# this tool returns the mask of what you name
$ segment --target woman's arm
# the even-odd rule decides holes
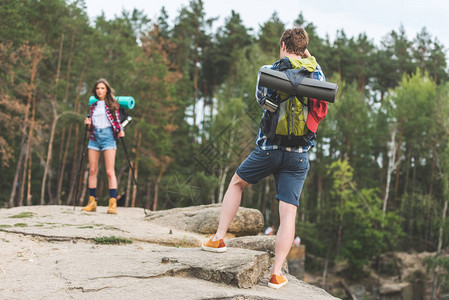
[[[120,113],[118,108],[116,111],[116,120],[119,126],[119,132],[117,136],[120,138],[124,137],[125,136],[124,129],[120,121]]]

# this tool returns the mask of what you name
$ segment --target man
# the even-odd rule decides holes
[[[281,269],[293,243],[295,232],[295,221],[300,194],[309,169],[308,151],[314,144],[318,124],[325,116],[327,112],[327,102],[312,99],[308,99],[308,106],[296,97],[292,97],[287,102],[284,94],[259,86],[259,77],[256,92],[256,98],[260,106],[265,107],[265,101],[276,99],[283,101],[283,108],[279,114],[279,123],[277,123],[276,135],[267,139],[267,129],[262,126],[259,130],[256,142],[257,147],[238,168],[231,181],[223,200],[219,224],[216,234],[201,246],[204,250],[214,252],[225,252],[226,248],[223,238],[240,205],[242,191],[250,184],[254,184],[269,175],[273,174],[275,178],[277,193],[276,197],[279,201],[279,208],[280,224],[277,232],[275,246],[275,258],[268,285],[273,288],[279,288],[287,284],[287,278],[281,273]],[[323,81],[325,77],[315,59],[307,50],[308,42],[307,32],[301,28],[294,28],[285,31],[280,40],[280,59],[272,65],[261,67],[284,71],[290,69],[299,69],[305,72],[309,77]],[[291,135],[300,135],[301,141],[297,144],[292,144]],[[261,124],[273,122],[264,122],[272,113],[264,109],[264,113]],[[287,135],[282,135],[282,130],[287,131]],[[287,113],[292,111],[289,118]],[[296,120],[291,120],[293,115]]]

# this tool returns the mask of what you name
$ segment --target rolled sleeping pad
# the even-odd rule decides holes
[[[334,103],[338,89],[338,85],[336,84],[308,78],[304,78],[298,86],[296,90],[296,97],[306,97]],[[264,68],[260,70],[259,85],[271,89],[284,92],[290,94],[292,91],[292,83],[284,72]]]
[[[129,109],[133,109],[135,105],[135,101],[133,97],[131,96],[117,96],[115,97],[119,104],[121,108]],[[99,100],[92,96],[89,99],[89,106],[95,102]]]

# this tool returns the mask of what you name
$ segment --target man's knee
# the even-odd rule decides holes
[[[295,219],[296,217],[298,207],[297,206],[287,202],[280,200],[279,203],[279,214],[281,219],[288,218],[286,219],[291,219],[291,218]]]
[[[250,184],[244,180],[236,173],[235,173],[229,185],[232,186],[234,186],[240,188],[242,190],[243,190]]]

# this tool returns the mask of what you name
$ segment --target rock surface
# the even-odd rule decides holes
[[[277,291],[267,287],[268,276],[266,272],[269,266],[269,255],[265,252],[230,247],[226,253],[211,253],[203,251],[199,248],[183,248],[187,246],[194,246],[206,237],[195,233],[181,231],[148,222],[141,209],[131,208],[119,208],[117,215],[106,215],[107,207],[99,207],[97,213],[82,213],[78,207],[74,212],[72,207],[62,206],[33,206],[8,209],[0,209],[0,295],[6,299],[101,299],[241,299],[315,299],[336,299],[323,290],[298,280],[288,274],[289,284]],[[95,238],[114,236],[133,243],[114,245],[95,244]],[[177,247],[169,247],[165,245],[173,245]]]
[[[227,246],[232,247],[259,251],[263,251],[269,253],[270,255],[274,255],[275,249],[275,242],[276,236],[259,235],[257,236],[248,236],[238,237],[231,239],[227,242]]]
[[[211,205],[205,205],[171,209],[162,211],[152,212],[145,219],[154,224],[167,226],[171,226],[176,229],[204,234],[214,234],[217,230],[221,206],[221,204],[215,204]],[[236,216],[229,226],[228,232],[237,236],[257,235],[260,232],[264,225],[264,220],[261,212],[255,209],[240,207]]]

